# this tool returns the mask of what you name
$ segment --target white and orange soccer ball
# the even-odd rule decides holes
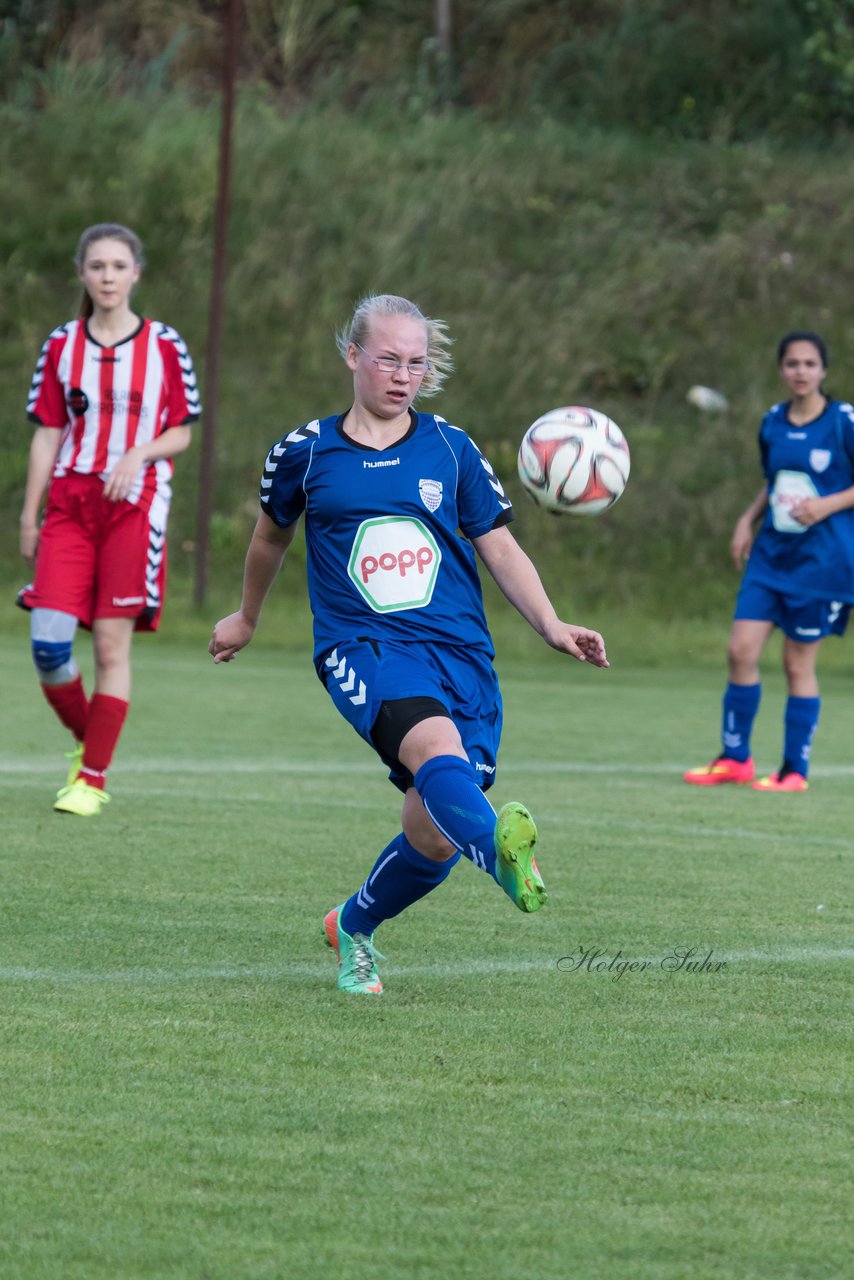
[[[528,428],[521,443],[517,463],[519,477],[526,491],[537,504],[554,513],[597,515],[612,506],[623,493],[630,473],[630,450],[623,432],[608,416],[594,409],[576,406],[555,408],[540,417]]]

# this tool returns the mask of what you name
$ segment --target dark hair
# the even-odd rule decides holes
[[[78,242],[74,262],[79,272],[82,268],[90,245],[102,239],[111,239],[120,241],[128,247],[137,265],[142,269],[145,265],[145,260],[142,242],[135,232],[120,224],[104,223],[92,225],[83,232]],[[93,313],[93,303],[84,287],[80,308],[80,317],[87,320]]]
[[[808,342],[814,346],[820,355],[824,368],[829,368],[829,357],[825,342],[818,334],[808,331],[794,331],[782,338],[778,346],[777,355],[777,364],[781,364],[790,345],[799,341]]]

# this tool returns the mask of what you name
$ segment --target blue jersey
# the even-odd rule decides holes
[[[814,599],[854,603],[854,508],[845,509],[809,527],[799,524],[790,514],[791,507],[803,498],[830,495],[854,486],[854,410],[849,403],[829,401],[820,417],[804,425],[794,425],[788,420],[788,404],[776,404],[765,416],[760,429],[759,442],[762,467],[768,483],[768,507],[748,561],[744,579],[780,591]]]
[[[309,597],[314,619],[315,661],[347,638],[394,639],[406,643],[424,640],[476,648],[492,657],[494,652],[485,617],[474,551],[468,541],[512,520],[512,506],[489,462],[466,434],[437,415],[410,412],[411,426],[405,437],[381,452],[357,443],[343,433],[343,415],[316,420],[286,435],[269,453],[261,483],[261,507],[278,526],[288,527],[305,511]]]

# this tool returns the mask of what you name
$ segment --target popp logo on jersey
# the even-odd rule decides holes
[[[380,613],[423,607],[431,601],[441,559],[440,548],[426,527],[417,519],[393,517],[368,519],[360,525],[355,536],[348,566],[349,577],[373,611]]]
[[[803,499],[819,497],[818,490],[808,474],[789,470],[782,470],[776,473],[774,486],[769,497],[773,526],[779,532],[803,535],[807,530],[808,526],[801,523],[792,516],[791,511]]]

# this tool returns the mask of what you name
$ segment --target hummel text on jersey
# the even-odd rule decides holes
[[[382,468],[400,465],[400,458],[396,456],[396,458],[388,460],[371,461],[365,460],[363,462],[363,469],[367,469]]]

